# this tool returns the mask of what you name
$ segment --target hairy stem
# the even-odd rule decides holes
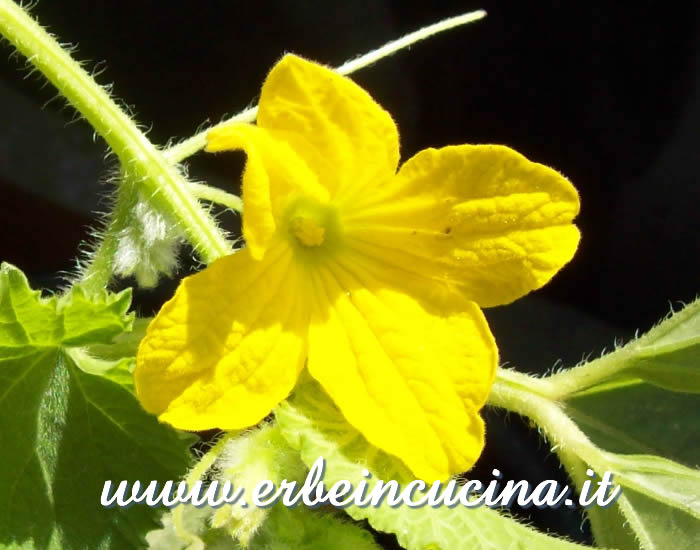
[[[604,462],[598,449],[563,410],[563,405],[541,396],[523,387],[514,385],[501,379],[497,379],[492,388],[489,398],[489,404],[526,416],[531,419],[542,429],[552,445],[553,449],[562,446],[573,452],[591,465],[598,464]]]
[[[243,211],[243,203],[241,198],[236,195],[229,193],[218,188],[203,184],[191,182],[189,188],[193,195],[199,199],[213,202],[231,209],[239,213]]]
[[[534,382],[532,388],[522,384],[523,380],[514,381],[509,375],[503,376],[504,372],[513,373],[499,369],[496,380],[492,388],[488,402],[492,406],[500,407],[527,417],[536,423],[551,444],[552,451],[557,452],[569,474],[579,487],[583,478],[580,471],[581,461],[596,470],[602,471],[608,469],[608,461],[604,452],[594,444],[578,426],[565,412],[565,405],[537,393],[537,379],[520,374]]]
[[[135,181],[139,182],[140,189],[156,208],[170,215],[179,222],[185,235],[206,263],[230,252],[230,247],[220,230],[188,190],[186,181],[177,170],[145,136],[127,114],[118,107],[108,94],[26,11],[10,0],[0,0],[0,33],[37,68],[86,119],[105,140],[120,160],[124,171]],[[101,269],[107,269],[105,258],[108,253],[100,248],[96,254],[98,266],[88,268],[88,274],[96,280],[100,278],[96,273]],[[105,247],[110,248],[113,243],[109,237],[105,242]]]
[[[114,259],[118,248],[120,232],[128,226],[131,220],[131,213],[136,201],[136,193],[133,187],[133,183],[127,180],[122,172],[122,182],[117,191],[116,200],[103,234],[100,241],[91,255],[89,264],[82,271],[82,282],[85,289],[91,293],[96,292],[105,287],[109,284],[113,270]]]
[[[224,450],[226,445],[238,432],[230,432],[222,435],[214,445],[189,472],[185,479],[186,485],[190,491],[198,480],[202,480],[207,471],[211,468]],[[184,522],[184,506],[180,505],[173,511],[173,523],[178,537],[191,545],[190,548],[204,548],[204,543],[197,535],[188,531]]]
[[[542,382],[546,382],[550,399],[559,400],[603,382],[611,380],[626,367],[631,354],[630,350],[622,348],[583,365],[560,372],[543,379]]]

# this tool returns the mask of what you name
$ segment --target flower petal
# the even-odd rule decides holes
[[[270,249],[263,262],[252,260],[247,248],[217,261],[204,270],[183,280],[173,298],[165,305],[150,325],[138,351],[135,378],[136,393],[145,409],[178,428],[187,430],[222,429],[239,429],[254,425],[268,414],[291,390],[304,363],[306,351],[306,332],[309,320],[308,300],[299,297],[307,282],[297,274],[290,249],[283,243]]]
[[[528,160],[518,153],[504,146],[480,146],[462,145],[422,151],[406,162],[392,182],[356,203],[342,221],[350,242],[359,251],[377,259],[458,289],[469,299],[484,307],[508,303],[548,282],[555,273],[572,258],[579,241],[579,232],[571,222],[579,211],[579,200],[575,188],[556,171]]]
[[[328,192],[320,186],[315,175],[298,155],[283,141],[277,140],[269,132],[252,125],[238,123],[214,129],[207,134],[207,152],[243,149],[248,157],[243,177],[242,192],[244,206],[243,223],[243,233],[251,254],[256,259],[261,259],[276,230],[285,207],[290,197],[296,193],[324,202],[328,202]]]
[[[358,188],[386,180],[396,173],[399,157],[398,133],[391,116],[374,101],[369,94],[348,78],[341,76],[327,68],[293,55],[286,55],[273,67],[262,88],[257,122],[260,127],[273,131],[278,138],[286,140],[298,154],[302,156],[334,198]]]
[[[462,302],[450,311],[439,311],[428,308],[406,295],[374,281],[368,273],[353,273],[336,263],[314,272],[313,285],[316,297],[309,334],[309,371],[336,403],[350,424],[356,427],[371,444],[402,459],[415,475],[426,480],[444,479],[455,473],[468,470],[478,458],[484,443],[484,427],[478,411],[486,399],[497,365],[497,350],[485,320],[475,303]]]

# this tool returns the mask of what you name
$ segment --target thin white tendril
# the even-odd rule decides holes
[[[345,63],[335,69],[340,75],[347,75],[373,64],[378,61],[427,38],[439,33],[482,19],[487,15],[485,10],[477,10],[461,15],[448,18],[415,31]],[[211,129],[237,122],[255,122],[258,110],[257,105],[244,110],[230,118],[193,136],[186,140],[163,151],[165,158],[170,162],[174,164],[179,162],[203,149],[206,144],[206,135]]]
[[[376,62],[416,43],[426,39],[434,35],[484,18],[487,14],[485,10],[479,10],[449,18],[427,26],[406,35],[396,40],[389,42],[381,47],[345,63],[334,70],[343,75],[348,75],[358,70],[366,67]]]

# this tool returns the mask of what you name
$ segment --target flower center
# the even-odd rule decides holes
[[[315,263],[324,261],[331,255],[335,254],[342,246],[342,231],[336,206],[328,203],[322,203],[314,198],[303,195],[297,195],[290,198],[283,214],[282,228],[296,253],[298,258],[305,262]]]
[[[301,215],[297,215],[290,220],[289,227],[291,232],[298,240],[302,244],[308,247],[315,247],[319,246],[324,242],[325,230],[318,222],[313,219]]]

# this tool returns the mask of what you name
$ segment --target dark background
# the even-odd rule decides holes
[[[217,121],[246,107],[256,96],[267,71],[286,50],[333,66],[438,19],[481,7],[490,13],[484,21],[430,39],[352,76],[392,113],[401,130],[403,159],[426,147],[460,143],[503,143],[567,175],[580,191],[582,243],[576,258],[544,289],[512,305],[486,311],[501,349],[503,361],[524,371],[545,372],[559,360],[566,366],[649,327],[669,311],[670,304],[692,300],[698,293],[700,168],[697,134],[700,122],[699,10],[696,2],[566,3],[564,8],[543,3],[471,1],[416,3],[362,0],[353,2],[231,2],[42,0],[32,11],[61,41],[78,44],[77,57],[103,69],[99,83],[114,83],[114,94],[130,105],[156,144],[191,135],[205,119]],[[105,144],[45,85],[39,75],[27,77],[23,59],[7,59],[12,50],[4,43],[0,67],[0,258],[22,267],[36,286],[55,289],[62,283],[56,272],[68,273],[111,189],[104,181],[113,165],[103,160]],[[494,466],[516,479],[540,480],[556,477],[566,482],[555,458],[521,419],[488,410],[488,446],[472,477],[489,480]],[[242,157],[200,155],[188,161],[192,175],[225,187],[237,185]],[[534,510],[519,512],[541,527],[585,541],[591,536],[577,511]],[[154,291],[137,293],[136,308],[150,315],[174,289],[172,281]],[[229,213],[225,223],[235,228],[237,220]],[[193,262],[185,261],[181,273],[192,269]],[[381,538],[390,547],[392,537]]]

